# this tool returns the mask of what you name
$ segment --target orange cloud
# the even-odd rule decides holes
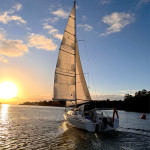
[[[27,45],[23,44],[23,41],[21,40],[16,40],[6,39],[5,36],[6,35],[4,30],[0,28],[0,62],[6,63],[9,61],[3,56],[12,57],[17,57],[25,55],[23,54],[29,51]]]
[[[54,44],[52,40],[52,39],[47,38],[43,35],[37,34],[32,33],[28,38],[29,38],[29,42],[28,46],[31,47],[36,47],[38,49],[43,49],[48,51],[50,50],[54,51],[55,49],[56,51],[57,45]]]
[[[24,42],[20,40],[11,40],[3,38],[1,38],[0,41],[0,55],[4,55],[10,57],[16,57],[21,56],[26,52],[28,52],[28,47],[22,43]]]
[[[4,58],[4,57],[0,55],[0,62],[7,63],[8,63],[8,60]]]

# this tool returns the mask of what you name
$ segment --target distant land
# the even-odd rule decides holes
[[[150,92],[144,89],[141,91],[136,92],[134,96],[130,95],[131,94],[126,94],[123,101],[121,100],[116,100],[110,101],[109,99],[105,100],[94,100],[90,102],[92,106],[93,105],[97,108],[115,108],[119,110],[131,111],[138,112],[146,113],[150,113]],[[66,103],[66,101],[48,101],[44,100],[46,101],[34,102],[25,102],[22,104],[19,105],[33,105],[46,106],[50,106],[65,107]]]
[[[38,106],[36,105],[41,106],[54,106],[61,107],[65,107],[66,103],[66,101],[51,101],[53,100],[48,101],[44,100],[45,101],[35,102],[25,102],[22,104],[19,105],[35,105]]]

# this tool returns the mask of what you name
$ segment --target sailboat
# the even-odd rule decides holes
[[[68,22],[65,29],[61,44],[60,45],[58,57],[55,71],[54,82],[54,93],[53,100],[61,100],[66,101],[66,104],[67,108],[64,113],[64,117],[69,123],[78,128],[86,130],[90,132],[101,131],[106,131],[115,130],[119,125],[119,118],[116,110],[114,110],[113,115],[112,117],[109,117],[102,112],[95,108],[92,104],[92,100],[87,86],[82,67],[79,54],[78,47],[78,43],[76,33],[76,0],[75,0],[73,6],[73,7],[69,16]],[[117,117],[116,119],[115,117],[115,113]]]

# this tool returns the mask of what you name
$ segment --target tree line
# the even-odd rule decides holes
[[[45,101],[35,102],[25,102],[22,104],[19,105],[33,105],[46,106],[51,106],[64,107],[66,105],[66,101],[51,101],[53,100],[49,101],[43,100]]]
[[[150,113],[150,92],[144,89],[141,91],[139,91],[134,94],[134,96],[129,94],[125,94],[123,102],[122,100],[116,100],[110,101],[109,99],[105,100],[94,100],[90,102],[90,104],[97,108],[115,108],[119,110],[132,111],[137,112]],[[66,103],[66,101],[48,101],[44,100],[46,101],[34,102],[25,102],[21,105],[31,105],[48,106],[52,106],[65,107]]]
[[[94,101],[90,102],[93,103],[91,104],[98,108],[117,108],[119,110],[132,111],[137,112],[150,113],[150,91],[148,91],[144,89],[141,91],[139,91],[134,94],[134,97],[133,95],[127,94],[124,96],[124,100],[122,101],[123,100],[116,101],[118,100],[110,101],[109,99],[101,101]]]

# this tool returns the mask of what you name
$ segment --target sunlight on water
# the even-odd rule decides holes
[[[1,107],[1,118],[0,118],[2,123],[4,123],[6,120],[8,116],[8,112],[9,106],[8,104],[2,104]]]
[[[2,147],[3,146],[5,141],[6,141],[6,137],[8,136],[8,115],[9,105],[7,104],[1,104],[0,107],[0,147]]]
[[[63,131],[64,133],[67,129],[68,131],[67,123],[68,122],[63,122],[59,127],[58,129]]]
[[[70,150],[76,150],[74,149],[83,150],[81,149],[92,150],[106,149],[115,150],[124,149],[126,150],[131,149],[142,150],[146,149],[150,149],[150,126],[149,128],[150,120],[150,114],[146,114],[148,119],[142,120],[138,117],[142,114],[131,112],[119,111],[120,121],[120,125],[119,129],[115,132],[105,133],[92,133],[81,130],[75,128],[66,121],[64,121],[63,114],[64,108],[40,106],[28,106],[10,105],[6,105],[2,104],[0,107],[0,150],[22,150],[30,149],[47,150],[63,150],[61,149]]]

